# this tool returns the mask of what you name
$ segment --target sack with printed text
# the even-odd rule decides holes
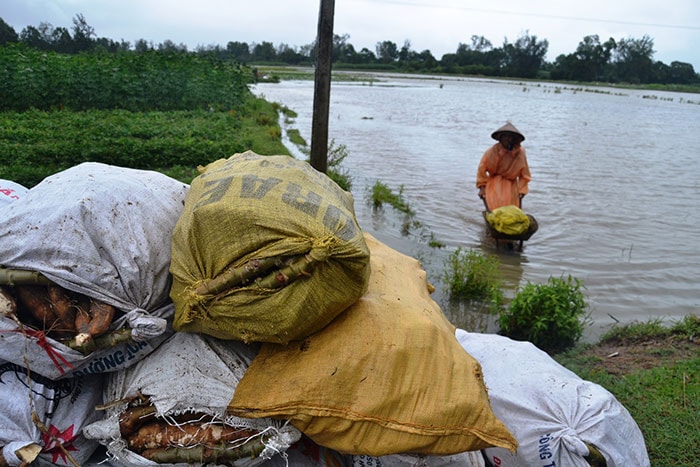
[[[83,465],[99,445],[96,441],[86,439],[82,434],[82,428],[100,418],[101,414],[94,409],[102,402],[102,378],[93,376],[68,378],[55,381],[32,372],[21,366],[0,359],[0,465],[13,466],[27,465],[38,466],[66,466]]]
[[[583,380],[531,343],[512,340],[506,337],[493,334],[472,333],[457,329],[456,335],[463,348],[480,362],[493,409],[515,436],[520,446],[514,453],[494,446],[484,449],[487,458],[494,466],[511,467],[543,465],[581,467],[604,465],[608,467],[646,467],[650,465],[643,436],[636,423],[624,406],[610,393],[598,384]]]
[[[288,156],[261,156],[250,151],[208,164],[193,181],[173,237],[171,272],[173,276],[172,299],[175,305],[174,330],[204,333],[220,338],[256,342],[286,343],[306,336],[322,328],[361,296],[366,289],[369,272],[369,253],[356,219],[352,195],[343,190],[324,174],[317,171],[307,163]]]
[[[408,453],[443,456],[495,446],[514,451],[517,442],[492,411],[478,362],[464,351],[455,337],[455,329],[431,297],[427,274],[418,261],[391,248],[366,233],[365,238],[370,249],[371,273],[368,290],[362,297],[322,330],[302,340],[285,345],[264,343],[239,384],[227,409],[228,414],[252,418],[269,417],[286,419],[317,444],[344,454],[379,456]]]
[[[17,364],[28,366],[32,371],[52,379],[87,374],[103,373],[127,367],[147,355],[172,333],[173,305],[169,298],[171,280],[169,274],[171,235],[183,207],[187,185],[156,172],[123,168],[96,163],[84,163],[47,178],[0,210],[0,357]]]
[[[105,446],[111,457],[128,466],[167,465],[230,465],[252,467],[283,455],[287,449],[301,437],[301,433],[283,420],[262,419],[258,420],[244,419],[224,414],[227,404],[256,352],[255,348],[238,341],[224,341],[205,335],[177,332],[150,355],[132,367],[110,374],[104,397],[107,408],[104,418],[86,427],[84,433],[87,438],[99,440]]]
[[[21,198],[28,192],[27,188],[15,182],[7,180],[0,179],[0,205],[3,205],[12,202]]]

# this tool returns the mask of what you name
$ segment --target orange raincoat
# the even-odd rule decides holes
[[[521,208],[520,195],[528,194],[528,183],[532,179],[527,161],[525,149],[518,145],[510,152],[498,142],[487,150],[482,157],[478,169],[476,183],[477,188],[485,187],[485,199],[489,210],[493,210],[503,206],[513,205]]]

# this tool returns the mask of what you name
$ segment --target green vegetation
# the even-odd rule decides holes
[[[0,168],[0,178],[10,179],[30,188],[49,175],[86,161],[91,161],[140,169],[158,170],[188,183],[197,173],[198,166],[248,150],[263,154],[289,154],[289,150],[282,144],[276,106],[253,96],[247,86],[250,78],[244,67],[186,53],[156,51],[108,53],[99,52],[70,55],[39,51],[21,46],[0,47],[0,60],[5,65],[0,70],[0,152],[4,156]]]
[[[336,145],[335,139],[330,141],[328,150],[327,159],[327,175],[337,184],[346,191],[350,191],[352,184],[350,174],[342,167],[342,163],[348,155],[347,149],[345,145]]]
[[[495,314],[502,309],[504,300],[499,270],[500,262],[496,256],[486,255],[474,249],[464,250],[460,247],[451,254],[445,262],[443,281],[447,286],[451,298],[463,298],[484,301],[488,301],[490,311]]]
[[[565,350],[575,345],[582,335],[587,320],[586,311],[587,306],[579,280],[569,276],[565,279],[550,277],[547,284],[534,284],[529,282],[517,290],[516,295],[499,317],[498,322],[500,329],[499,333],[517,340],[528,340],[544,351],[553,352]]]
[[[414,213],[403,196],[403,186],[398,187],[400,192],[396,193],[384,183],[378,180],[377,179],[371,190],[371,197],[370,197],[373,207],[376,209],[382,208],[385,203],[393,207],[397,210],[409,216],[413,216]]]
[[[157,170],[170,174],[179,174],[177,178],[189,184],[198,166],[251,149],[260,154],[290,154],[280,140],[275,110],[269,103],[248,96],[238,112],[182,111],[170,111],[130,112],[122,110],[89,110],[84,112],[50,111],[0,112],[0,153],[6,155],[0,163],[0,178],[9,179],[30,188],[49,175],[86,161],[91,161],[140,169]]]
[[[307,142],[305,140],[301,135],[299,130],[297,129],[290,129],[292,130],[288,130],[288,134],[290,141],[291,142],[297,146],[302,147],[303,147],[307,146]]]
[[[700,441],[700,427],[696,417],[700,410],[700,353],[698,349],[700,330],[700,317],[690,314],[682,320],[669,327],[663,327],[658,320],[615,327],[603,336],[598,344],[581,346],[555,356],[558,361],[585,379],[598,383],[610,391],[628,410],[639,426],[644,436],[652,466],[677,465],[700,465],[700,455],[698,448]]]
[[[373,51],[366,48],[358,50],[350,43],[348,34],[334,34],[332,48],[333,68],[360,71],[398,71],[406,73],[470,75],[593,83],[609,83],[639,85],[689,86],[692,92],[700,92],[700,76],[689,62],[673,61],[669,64],[654,60],[654,39],[646,34],[640,38],[601,38],[596,33],[584,36],[575,50],[568,54],[559,54],[552,63],[545,60],[550,42],[526,31],[512,42],[505,38],[499,47],[483,36],[471,35],[469,43],[456,44],[455,51],[436,58],[429,50],[415,51],[408,40],[401,46],[390,40],[378,41]],[[19,34],[0,18],[0,46],[18,43],[40,50],[70,54],[99,51],[112,54],[130,51],[141,53],[153,51],[172,53],[189,53],[186,46],[176,44],[169,40],[157,45],[141,39],[132,44],[98,36],[82,15],[78,14],[73,20],[72,31],[43,22],[38,27],[27,26]],[[275,82],[288,77],[283,66],[304,67],[307,75],[313,76],[316,48],[314,43],[294,47],[283,43],[276,46],[268,41],[250,44],[232,39],[224,45],[199,46],[193,54],[232,63],[254,64],[258,67],[275,67],[271,72],[261,72],[259,68],[251,69],[250,78],[258,81]]]
[[[55,110],[122,109],[132,111],[204,109],[214,111],[239,109],[245,96],[250,95],[247,86],[251,79],[249,72],[243,67],[204,56],[190,54],[149,51],[142,53],[127,52],[113,53],[90,53],[71,55],[46,52],[11,44],[0,49],[0,111]]]

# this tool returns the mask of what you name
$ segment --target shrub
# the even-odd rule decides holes
[[[518,340],[527,340],[546,352],[554,353],[573,347],[582,335],[584,327],[589,319],[586,313],[587,304],[583,295],[581,282],[569,275],[566,279],[550,277],[547,284],[533,284],[528,282],[524,287],[520,287],[506,310],[502,311],[498,319],[500,329],[499,334]]]
[[[349,172],[341,166],[343,162],[348,155],[347,147],[344,145],[336,145],[334,138],[330,143],[328,148],[327,173],[330,178],[334,181],[343,189],[350,192],[352,185],[352,181]]]
[[[443,279],[448,288],[450,298],[464,298],[489,301],[491,312],[497,312],[502,308],[503,298],[499,269],[500,263],[496,256],[487,256],[476,250],[464,250],[460,247],[451,254],[445,262],[444,274]]]

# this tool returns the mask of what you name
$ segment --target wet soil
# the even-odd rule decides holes
[[[642,340],[622,339],[614,339],[601,342],[581,352],[581,356],[590,358],[590,365],[592,369],[605,371],[612,375],[623,375],[632,373],[639,370],[671,365],[675,362],[700,356],[700,338],[680,338],[676,336],[646,338]]]

